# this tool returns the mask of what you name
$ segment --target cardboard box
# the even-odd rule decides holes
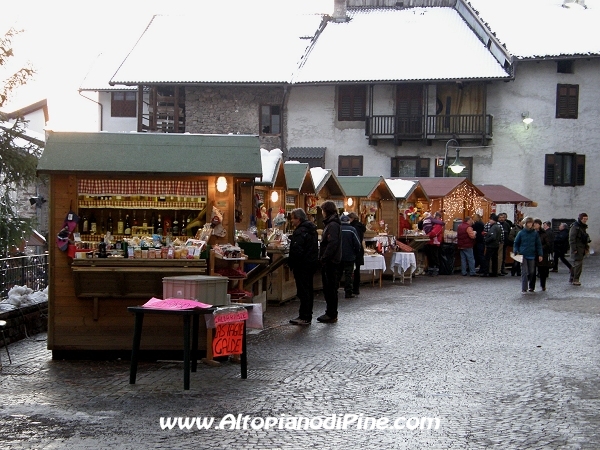
[[[184,299],[195,300],[215,306],[225,306],[231,304],[227,293],[228,281],[228,277],[216,276],[190,275],[185,276],[163,277],[163,299],[172,298],[180,298]]]

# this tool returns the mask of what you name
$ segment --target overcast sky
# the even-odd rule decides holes
[[[131,48],[154,14],[206,14],[213,5],[227,5],[230,12],[237,9],[247,16],[276,7],[289,7],[330,12],[334,0],[182,0],[175,2],[152,0],[20,0],[3,3],[0,18],[0,33],[4,34],[11,26],[24,30],[13,42],[15,57],[11,58],[13,69],[29,62],[37,72],[33,80],[16,92],[10,102],[1,109],[8,112],[46,98],[49,104],[50,120],[49,129],[69,131],[95,131],[97,108],[93,103],[80,97],[77,90],[96,57],[102,52]],[[7,70],[0,70],[0,83],[6,78]]]

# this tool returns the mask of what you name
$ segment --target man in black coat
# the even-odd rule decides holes
[[[552,272],[558,272],[558,264],[559,260],[563,262],[568,268],[571,272],[572,266],[570,263],[565,257],[566,254],[569,249],[569,231],[568,227],[566,223],[560,223],[559,230],[554,239],[554,259]]]
[[[361,246],[360,250],[355,262],[355,267],[353,277],[353,295],[359,295],[360,291],[360,266],[364,265],[364,247],[363,243],[366,227],[359,219],[357,214],[353,212],[347,214],[351,221],[351,225],[354,227],[359,239]]]
[[[312,318],[314,297],[313,278],[315,272],[318,264],[318,235],[316,229],[316,225],[309,221],[304,210],[298,207],[291,212],[291,220],[294,230],[291,240],[288,262],[288,266],[292,269],[294,275],[298,297],[300,301],[299,316],[289,321],[295,325],[310,325]]]
[[[324,323],[335,323],[338,319],[338,297],[339,275],[339,268],[342,256],[342,239],[341,224],[336,205],[331,201],[325,201],[321,206],[321,210],[324,218],[323,222],[325,226],[323,230],[319,252],[319,260],[321,264],[321,269],[323,288],[323,292],[327,306],[325,313],[317,318],[317,321]]]

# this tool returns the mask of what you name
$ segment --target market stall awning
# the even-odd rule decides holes
[[[340,176],[338,179],[347,197],[355,197],[370,198],[375,197],[384,200],[393,200],[396,198],[383,177],[357,176]]]
[[[98,173],[143,173],[189,175],[211,175],[224,174],[242,177],[254,177],[262,175],[259,138],[252,135],[212,135],[188,134],[80,132],[51,132],[48,137],[44,151],[38,163],[38,173],[64,173],[75,172]]]
[[[406,200],[412,197],[421,198],[429,202],[429,198],[427,195],[420,182],[415,180],[409,180],[397,178],[386,178],[385,180],[389,187],[392,191],[396,199]]]
[[[302,194],[315,194],[315,189],[310,170],[309,169],[309,164],[305,163],[287,162],[283,164],[284,170],[286,185],[288,191],[297,191]]]
[[[424,190],[429,198],[430,199],[445,197],[461,186],[467,186],[471,188],[476,195],[484,196],[482,191],[465,177],[421,177],[419,178],[405,178],[408,180],[414,180],[419,181]]]
[[[491,202],[498,204],[522,204],[525,206],[532,206],[533,201],[510,189],[502,185],[477,185],[475,186],[484,193],[485,198]]]
[[[315,194],[320,197],[323,190],[333,197],[345,197],[346,194],[337,177],[336,177],[331,169],[324,169],[320,167],[315,167],[310,169],[311,174],[315,187]]]

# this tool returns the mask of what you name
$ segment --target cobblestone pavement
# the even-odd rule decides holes
[[[0,376],[0,448],[23,449],[128,449],[147,448],[300,449],[316,447],[320,449],[396,448],[419,449],[600,449],[600,390],[599,371],[600,257],[586,259],[581,288],[569,285],[565,267],[550,275],[548,291],[522,296],[518,277],[474,278],[459,276],[417,277],[412,285],[384,280],[384,288],[364,286],[358,298],[340,300],[340,322],[299,327],[286,323],[297,314],[298,302],[294,300],[282,306],[268,306],[265,317],[265,330],[249,336],[249,376],[240,380],[239,366],[228,362],[219,367],[200,366],[191,376],[191,390],[183,391],[181,362],[140,363],[137,385],[129,385],[129,361],[52,361],[43,334],[9,345],[13,362],[9,366],[4,349],[0,349],[4,366]],[[229,414],[258,418],[300,416],[311,418],[318,427],[319,419],[354,414],[377,418],[439,417],[438,430],[378,429],[268,429],[160,429],[160,417],[214,417],[217,422]],[[325,310],[321,295],[315,305],[316,316]]]

